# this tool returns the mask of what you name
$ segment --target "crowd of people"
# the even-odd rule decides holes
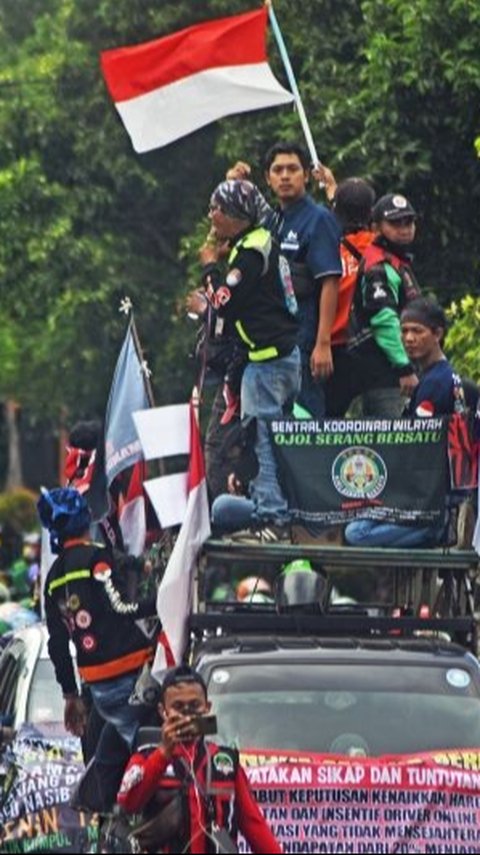
[[[0,528],[0,637],[9,632],[35,622],[39,620],[41,595],[40,586],[40,556],[41,546],[39,533],[35,531],[22,533],[10,522],[6,521]]]
[[[213,191],[210,201],[211,230],[200,252],[202,286],[188,297],[187,309],[203,317],[199,350],[202,379],[209,376],[216,385],[205,445],[213,531],[246,542],[288,542],[291,538],[290,509],[280,483],[269,431],[269,420],[288,415],[319,419],[345,416],[354,402],[365,417],[427,417],[463,413],[476,407],[477,390],[457,375],[442,350],[447,323],[444,311],[434,299],[422,296],[412,269],[411,249],[415,236],[417,215],[409,199],[397,192],[376,199],[372,186],[362,178],[348,178],[338,185],[327,168],[317,167],[313,177],[324,182],[330,205],[317,204],[308,192],[311,172],[307,154],[295,143],[276,143],[265,158],[265,179],[279,206],[271,207],[250,177],[250,165],[239,161]],[[109,814],[116,799],[126,813],[152,812],[136,835],[144,851],[230,851],[240,829],[256,853],[280,851],[251,794],[235,750],[204,741],[199,723],[210,711],[206,686],[200,674],[183,666],[168,672],[161,686],[147,699],[148,669],[161,629],[156,614],[156,588],[138,584],[144,576],[143,562],[127,568],[125,556],[94,541],[90,506],[86,498],[99,432],[97,423],[85,423],[72,431],[66,466],[66,487],[43,492],[38,504],[41,525],[48,529],[55,558],[43,586],[50,654],[65,701],[65,724],[72,733],[82,737],[87,770],[73,804]],[[326,580],[308,561],[298,560],[286,564],[274,581],[257,576],[225,581],[226,595],[218,583],[210,598],[271,605],[324,601]],[[347,545],[435,545],[441,541],[445,524],[421,528],[357,519],[344,529]],[[153,720],[161,722],[161,744],[144,751],[137,741],[140,726]],[[81,689],[77,683],[71,652],[73,640]],[[299,599],[298,579],[307,587]],[[137,580],[129,587],[129,572]]]
[[[402,193],[389,193],[376,200],[372,186],[363,178],[351,177],[337,184],[326,166],[315,169],[313,179],[322,179],[331,205],[317,204],[307,190],[312,177],[307,153],[296,143],[277,142],[265,157],[265,181],[279,204],[272,208],[251,178],[250,164],[238,161],[214,191],[210,201],[211,230],[199,254],[202,267],[202,288],[187,297],[187,306],[201,312],[204,326],[201,351],[202,375],[211,376],[217,388],[206,433],[205,448],[214,532],[245,542],[290,542],[292,517],[280,483],[268,427],[269,420],[289,415],[318,419],[345,416],[353,405],[365,418],[430,417],[475,411],[479,389],[456,373],[441,348],[447,328],[446,314],[434,298],[422,295],[412,267],[412,249],[416,234],[417,212]],[[434,545],[440,542],[444,528],[379,527],[357,519],[345,530],[345,543],[389,546]]]

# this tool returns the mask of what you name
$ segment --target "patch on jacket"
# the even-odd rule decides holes
[[[122,781],[119,793],[121,795],[127,793],[136,786],[143,781],[144,775],[144,771],[143,767],[137,764],[133,764],[125,773]]]
[[[213,764],[216,771],[220,774],[226,777],[234,774],[234,762],[232,758],[229,754],[222,752],[218,752],[213,758]]]

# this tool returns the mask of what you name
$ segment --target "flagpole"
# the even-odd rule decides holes
[[[154,408],[155,404],[153,390],[150,379],[150,373],[146,362],[136,326],[133,311],[133,307],[130,310],[130,320],[132,336],[136,353],[141,364],[144,384],[150,407]],[[163,475],[167,474],[164,461],[157,461],[158,474]]]
[[[284,40],[273,8],[273,4],[272,0],[265,0],[272,29],[276,40],[295,102],[307,145],[312,161],[314,167],[321,165],[310,128],[296,80],[290,61]]]
[[[152,408],[155,407],[154,397],[148,369],[145,361],[143,352],[135,322],[132,309],[130,320],[133,340],[136,352],[142,367],[142,371],[145,388],[149,403]]]

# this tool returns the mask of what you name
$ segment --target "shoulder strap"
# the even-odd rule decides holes
[[[346,236],[342,236],[341,241],[343,245],[351,254],[355,258],[359,261],[363,258],[363,254]]]
[[[366,248],[362,256],[364,260],[366,271],[377,264],[386,262],[397,271],[400,269],[403,263],[402,260],[384,248],[373,243],[371,243]]]

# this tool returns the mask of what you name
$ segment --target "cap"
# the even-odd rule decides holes
[[[378,200],[373,208],[372,216],[373,222],[377,223],[383,220],[394,221],[406,217],[417,217],[416,213],[413,207],[406,197],[400,194],[388,194],[383,196]]]
[[[173,686],[181,684],[198,684],[202,689],[207,697],[207,689],[205,681],[199,672],[186,665],[182,665],[168,671],[166,674],[161,687],[161,697],[163,698],[167,690]]]

